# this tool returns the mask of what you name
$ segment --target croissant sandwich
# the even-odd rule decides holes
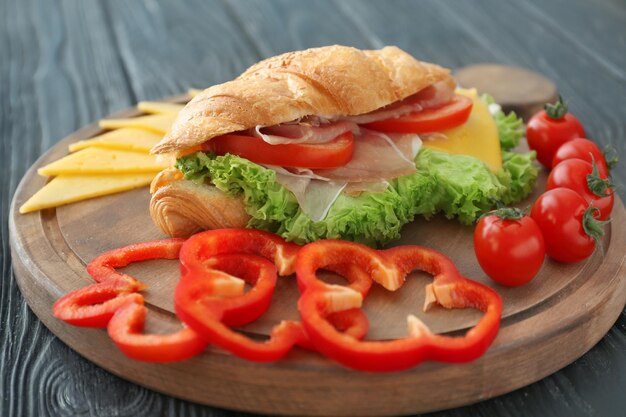
[[[155,223],[170,236],[185,237],[201,230],[229,227],[252,227],[272,231],[300,244],[322,238],[343,238],[376,246],[398,237],[402,226],[418,215],[429,217],[439,212],[468,224],[499,200],[510,204],[529,194],[537,175],[532,153],[511,153],[523,133],[522,122],[512,113],[505,115],[489,96],[479,97],[475,90],[459,89],[447,68],[417,60],[395,46],[369,52],[338,45],[287,53],[258,62],[234,80],[208,88],[194,97],[182,110],[167,135],[151,151],[171,157],[173,166],[157,175],[151,187],[150,213]]]

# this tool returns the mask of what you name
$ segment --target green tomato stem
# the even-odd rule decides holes
[[[544,104],[544,109],[549,118],[557,120],[563,118],[568,111],[568,106],[563,100],[560,94],[558,100],[555,104],[549,103]]]
[[[585,211],[583,215],[582,223],[586,234],[592,238],[593,238],[596,243],[601,245],[601,239],[604,235],[604,225],[610,222],[608,221],[602,221],[595,218],[594,215],[600,211],[591,204]]]
[[[518,208],[512,207],[500,207],[493,211],[483,214],[480,218],[493,215],[498,217],[502,220],[519,220],[525,215],[524,211]]]
[[[586,176],[587,184],[590,191],[595,195],[599,197],[606,197],[610,196],[614,193],[611,189],[614,185],[608,178],[604,179],[600,178],[598,168],[595,159],[592,154],[592,173]],[[607,190],[611,190],[610,192]]]

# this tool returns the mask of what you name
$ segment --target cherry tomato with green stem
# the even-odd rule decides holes
[[[531,216],[540,228],[544,238],[546,253],[550,258],[562,262],[568,263],[581,261],[589,257],[604,234],[604,227],[605,222],[595,219],[593,213],[598,209],[588,205],[584,198],[575,191],[567,188],[555,188],[544,193],[536,200],[531,211]]]
[[[582,138],[586,136],[582,125],[575,116],[568,112],[566,103],[559,96],[559,101],[554,104],[546,104],[543,110],[532,116],[527,125],[526,134],[528,144],[531,149],[537,151],[537,160],[548,169],[552,168],[552,161],[555,154],[561,145],[575,138]]]
[[[519,286],[527,283],[534,278],[542,266],[545,255],[545,248],[543,236],[535,221],[518,209],[512,208],[503,208],[488,213],[480,219],[474,233],[474,247],[476,256],[481,267],[490,278],[499,283],[506,286]]]

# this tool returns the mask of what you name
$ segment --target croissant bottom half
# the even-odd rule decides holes
[[[165,233],[173,237],[188,237],[195,233],[206,230],[222,228],[238,228],[245,227],[250,217],[246,212],[242,199],[229,196],[213,186],[202,185],[186,180],[178,180],[162,186],[154,191],[150,203],[150,214],[155,224]]]

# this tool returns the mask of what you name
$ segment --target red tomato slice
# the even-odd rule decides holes
[[[211,151],[221,155],[229,153],[238,155],[251,161],[257,163],[287,167],[316,168],[333,168],[345,165],[352,159],[354,139],[352,132],[346,132],[329,142],[321,144],[284,144],[272,145],[257,137],[229,134],[213,138],[203,145],[203,150]]]
[[[449,102],[440,107],[424,110],[401,117],[378,121],[363,125],[367,128],[390,133],[425,133],[441,131],[461,125],[467,121],[471,112],[473,105],[472,99],[459,95],[455,95]]]

